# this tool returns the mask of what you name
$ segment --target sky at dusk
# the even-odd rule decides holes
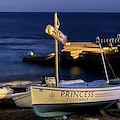
[[[120,12],[120,0],[0,0],[0,12]]]

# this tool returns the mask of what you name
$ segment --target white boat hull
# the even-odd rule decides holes
[[[31,86],[31,95],[33,108],[35,112],[38,116],[46,117],[55,116],[55,114],[47,114],[45,113],[56,112],[61,112],[64,114],[62,115],[66,114],[62,112],[74,112],[77,109],[88,107],[96,107],[97,105],[97,108],[105,105],[109,104],[109,103],[119,99],[120,97],[120,86],[116,85],[117,86],[107,85],[106,86],[100,87],[94,87],[76,88],[63,88],[49,87]]]
[[[16,106],[21,107],[32,107],[31,96],[30,91],[26,92],[16,93],[12,95],[12,98],[16,105]]]

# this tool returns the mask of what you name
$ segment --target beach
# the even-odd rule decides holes
[[[0,112],[0,120],[43,120],[43,119],[35,114],[32,108],[27,109],[23,109],[22,107],[22,109],[16,108],[17,109],[13,108],[15,109],[1,109]],[[120,120],[120,114],[118,113],[113,113],[106,115],[108,116],[103,116],[103,115],[99,113],[100,114],[90,113],[91,114],[87,113],[83,113],[85,114],[75,115],[68,116],[68,119],[66,120]],[[55,120],[52,118],[44,118],[45,119],[44,120]]]
[[[17,107],[12,99],[2,99],[4,100],[0,100],[0,120],[44,120],[42,119],[47,120],[54,120],[54,118],[44,118],[37,116],[34,112],[32,108],[21,108]],[[120,120],[120,116],[119,112],[112,112],[106,113],[106,117],[105,115],[103,116],[101,112],[98,110],[96,111],[95,109],[94,111],[90,109],[89,111],[78,111],[78,113],[76,114],[67,116],[67,120]],[[0,83],[0,86],[4,86],[8,85],[11,86],[24,85],[22,86],[29,84],[33,83],[31,82],[33,81],[21,81],[19,80],[17,81],[4,83]],[[116,106],[117,105],[113,106],[116,107]],[[61,118],[59,119],[61,120]]]

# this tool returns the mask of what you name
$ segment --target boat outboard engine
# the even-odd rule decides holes
[[[28,56],[34,56],[34,53],[31,51],[29,51],[28,54]]]
[[[51,86],[51,87],[56,85],[55,78],[56,77],[50,77],[42,76],[41,78],[42,84],[46,84],[46,86]]]
[[[45,81],[46,85],[47,86],[52,87],[56,85],[56,82],[55,77],[46,77]]]

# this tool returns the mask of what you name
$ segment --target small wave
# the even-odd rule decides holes
[[[0,83],[0,86],[13,86],[22,85],[31,84],[33,82],[29,81],[11,81],[13,82]]]
[[[13,36],[9,34],[4,36],[5,35],[0,35],[0,38],[5,38],[5,39],[9,38],[12,39],[10,38],[15,39],[48,39],[52,38],[52,37],[45,34],[39,34],[39,33],[35,35],[29,35],[31,34],[25,35],[20,35],[22,36],[18,35],[13,35]]]

